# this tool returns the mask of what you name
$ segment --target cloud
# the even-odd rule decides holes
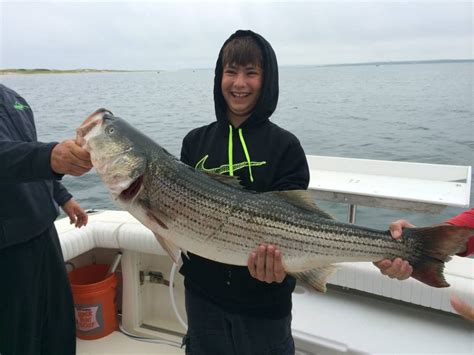
[[[227,37],[237,29],[252,29],[264,35],[274,46],[281,65],[336,63],[366,61],[455,58],[472,58],[472,6],[470,2],[433,1],[397,2],[380,1],[294,2],[177,2],[149,1],[141,2],[111,1],[98,3],[65,1],[47,2],[14,2],[2,1],[0,5],[1,32],[0,43],[0,68],[47,68],[170,69],[202,67],[213,67],[220,47]]]

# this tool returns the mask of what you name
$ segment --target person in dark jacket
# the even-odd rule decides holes
[[[0,354],[5,355],[21,354],[75,354],[75,324],[73,302],[58,236],[53,222],[57,218],[60,206],[78,228],[87,224],[87,215],[59,181],[64,174],[81,175],[91,169],[90,155],[71,140],[60,143],[42,143],[37,141],[33,112],[26,101],[14,91],[0,84],[0,281],[2,285],[0,293]]]
[[[215,69],[214,94],[216,121],[210,124],[193,130],[187,134],[183,141],[180,159],[188,165],[204,171],[238,176],[245,188],[259,192],[283,190],[307,189],[309,182],[309,170],[305,154],[297,137],[268,120],[277,106],[279,92],[277,59],[271,45],[261,36],[251,31],[238,30],[226,41],[220,51]],[[282,266],[282,255],[277,246],[261,245],[249,258],[247,267],[229,265],[212,261],[190,253],[188,258],[184,257],[180,271],[185,277],[185,297],[188,320],[188,332],[184,339],[187,354],[294,354],[295,350],[291,330],[292,292],[295,286],[295,279],[286,274]]]

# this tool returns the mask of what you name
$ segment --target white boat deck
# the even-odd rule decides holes
[[[139,341],[133,339],[118,331],[115,331],[109,335],[100,339],[94,340],[87,340],[77,339],[77,355],[105,355],[128,354],[138,355],[175,354],[183,354],[185,353],[184,349],[162,344]],[[172,339],[177,342],[181,342],[181,338],[175,337]]]
[[[324,346],[324,350],[320,352],[310,352],[309,354],[442,354],[474,354],[474,326],[466,321],[453,314],[439,311],[403,302],[398,302],[391,298],[379,297],[370,294],[332,288],[324,295],[308,289],[304,294],[293,293],[293,319],[292,328],[294,337],[298,340],[300,348],[309,350],[314,349],[314,343]],[[310,345],[305,347],[305,342]]]

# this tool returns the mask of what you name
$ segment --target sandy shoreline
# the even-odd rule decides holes
[[[0,75],[20,75],[43,74],[76,74],[99,73],[124,73],[139,72],[143,71],[125,70],[105,70],[85,69],[71,70],[37,69],[0,69]],[[157,70],[153,72],[158,72]]]

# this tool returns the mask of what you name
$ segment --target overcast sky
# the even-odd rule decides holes
[[[251,29],[263,35],[275,49],[280,65],[352,63],[356,62],[445,59],[473,59],[473,6],[471,1],[429,1],[425,0],[401,1],[316,1],[294,2],[258,1],[214,1],[210,2],[190,1],[167,2],[159,1],[107,1],[98,3],[89,1],[0,1],[0,68],[46,68],[65,69],[84,68],[107,69],[156,69],[213,68],[220,48],[225,39],[237,29]]]

